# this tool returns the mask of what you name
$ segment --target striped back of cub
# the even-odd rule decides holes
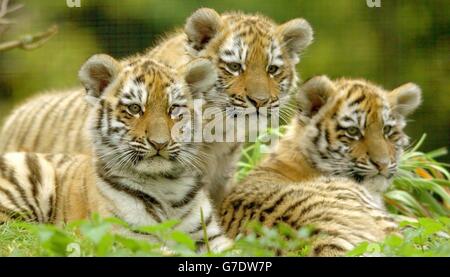
[[[83,90],[79,89],[65,92],[52,92],[34,97],[14,110],[11,115],[7,117],[0,131],[0,153],[20,151],[46,153],[91,154],[91,149],[87,133],[87,119],[89,111],[89,107],[84,98],[86,93]]]
[[[284,176],[260,167],[250,174],[246,180],[236,186],[223,202],[220,213],[222,225],[228,236],[234,237],[247,231],[246,224],[252,221],[257,221],[269,227],[281,223],[285,223],[295,229],[310,226],[314,227],[311,236],[312,242],[310,256],[341,256],[361,242],[368,241],[381,241],[385,236],[397,228],[395,222],[383,211],[377,208],[376,204],[366,190],[347,179],[334,177],[324,177],[298,183],[294,183]]]
[[[18,219],[28,221],[47,223],[59,223],[88,217],[91,211],[95,210],[95,186],[91,185],[95,177],[89,157],[80,155],[74,156],[59,154],[39,154],[22,152],[24,153],[8,153],[0,156],[0,223],[12,219]]]

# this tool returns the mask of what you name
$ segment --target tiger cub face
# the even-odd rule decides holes
[[[188,51],[194,56],[205,57],[212,61],[217,70],[218,79],[215,85],[216,90],[209,91],[205,96],[206,101],[226,112],[228,116],[235,116],[241,114],[264,114],[266,110],[274,109],[274,112],[281,105],[288,101],[288,92],[296,88],[297,76],[295,67],[299,60],[299,53],[309,46],[313,38],[313,32],[308,22],[303,19],[294,19],[282,25],[278,25],[271,20],[261,15],[248,15],[240,13],[229,13],[221,15],[211,9],[203,8],[196,11],[186,22],[185,31],[188,41]]]
[[[215,74],[211,64],[206,60],[194,61],[189,65],[183,78],[175,71],[151,59],[146,58],[138,59],[123,65],[107,55],[95,55],[88,60],[80,70],[79,77],[87,92],[88,101],[94,104],[91,116],[91,124],[90,131],[93,138],[94,148],[99,159],[106,161],[104,167],[108,170],[113,170],[117,171],[126,170],[141,174],[169,174],[180,170],[183,166],[196,164],[195,156],[198,150],[193,144],[184,141],[181,136],[191,129],[193,122],[193,110],[189,86],[195,87],[199,89],[208,89],[215,82]]]
[[[363,80],[353,80],[341,79],[333,82],[325,76],[319,76],[311,79],[302,86],[298,95],[298,102],[304,124],[302,140],[299,142],[314,166],[324,173],[350,177],[366,186],[371,192],[382,192],[387,188],[389,181],[396,173],[398,162],[404,148],[408,143],[408,139],[403,130],[406,124],[405,117],[415,110],[421,102],[421,90],[417,85],[409,83],[390,91]]]

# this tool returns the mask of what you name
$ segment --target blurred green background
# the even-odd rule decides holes
[[[25,98],[46,90],[59,90],[78,86],[77,71],[84,61],[93,54],[103,52],[119,58],[141,51],[154,44],[161,35],[183,25],[186,18],[198,7],[211,7],[220,12],[231,10],[263,13],[280,23],[296,17],[302,17],[308,20],[315,30],[315,41],[303,56],[299,69],[303,80],[319,73],[332,76],[365,77],[390,89],[412,80],[423,88],[424,102],[420,109],[411,117],[407,131],[415,142],[424,132],[429,135],[422,150],[430,150],[443,146],[449,146],[450,136],[450,82],[449,78],[450,32],[449,12],[450,4],[448,0],[396,0],[381,0],[382,8],[369,8],[364,0],[224,0],[220,1],[180,0],[133,0],[121,1],[99,0],[81,0],[81,8],[68,8],[65,0],[11,0],[10,3],[22,3],[26,6],[9,17],[18,21],[0,39],[6,41],[27,34],[45,30],[54,23],[59,24],[60,32],[42,47],[32,51],[16,50],[0,53],[0,119],[9,113],[13,107]]]

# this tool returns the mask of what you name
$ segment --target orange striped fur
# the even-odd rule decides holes
[[[32,153],[7,153],[0,156],[0,220],[4,221],[13,218],[49,223],[62,223],[76,219],[86,218],[94,211],[103,217],[116,216],[132,226],[150,225],[171,219],[180,221],[175,228],[191,235],[201,247],[205,250],[205,231],[212,251],[223,250],[231,245],[231,241],[224,235],[217,221],[212,204],[200,179],[202,153],[200,146],[171,135],[172,127],[176,124],[186,130],[196,118],[190,116],[193,112],[191,91],[193,87],[204,90],[213,84],[215,75],[211,63],[203,59],[192,63],[182,75],[174,70],[154,60],[142,58],[133,63],[124,65],[106,55],[95,55],[88,60],[80,71],[80,79],[85,88],[90,105],[88,119],[88,135],[93,147],[93,155],[36,154]],[[154,239],[144,234],[127,230],[118,230],[133,236]],[[200,220],[203,213],[204,223]]]
[[[316,228],[311,255],[324,256],[342,255],[362,241],[380,241],[397,226],[394,221],[384,210],[381,198],[386,185],[394,174],[401,151],[407,145],[407,137],[402,131],[405,124],[405,116],[414,110],[420,103],[420,91],[416,85],[408,84],[389,92],[366,81],[342,79],[333,82],[323,75],[307,81],[301,88],[297,98],[300,112],[292,121],[285,136],[281,140],[272,153],[241,182],[235,185],[223,204],[221,210],[222,223],[229,236],[233,237],[245,230],[245,223],[251,220],[257,220],[268,226],[281,222],[287,223],[296,228],[312,225]],[[377,164],[388,160],[391,164]]]
[[[212,9],[203,8],[196,11],[188,18],[184,30],[175,32],[162,41],[154,48],[141,55],[136,55],[123,60],[122,64],[132,63],[146,57],[150,57],[175,68],[182,68],[198,57],[206,58],[212,62],[218,74],[218,78],[213,88],[199,93],[194,97],[206,100],[206,107],[215,107],[228,117],[234,118],[226,109],[230,109],[235,113],[242,113],[248,108],[258,109],[265,108],[271,109],[268,115],[279,116],[279,109],[287,103],[290,93],[296,89],[298,78],[295,65],[300,61],[299,55],[312,43],[312,29],[305,19],[294,19],[280,25],[262,15],[254,15],[235,12],[220,15]],[[6,120],[0,133],[0,153],[15,151],[29,151],[45,153],[92,154],[92,149],[87,136],[87,106],[83,100],[84,92],[78,88],[72,91],[51,93],[36,97],[17,108]],[[205,146],[204,151],[209,153],[208,168],[204,173],[203,181],[207,184],[216,203],[220,203],[226,190],[226,185],[235,172],[235,165],[242,149],[242,143],[237,142],[229,143],[211,143]],[[256,126],[256,122],[252,122],[251,126]]]

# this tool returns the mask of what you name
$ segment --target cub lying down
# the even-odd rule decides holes
[[[324,76],[319,76],[308,81],[302,86],[297,98],[299,113],[292,121],[286,134],[268,157],[241,182],[235,185],[222,204],[221,213],[222,226],[232,238],[244,230],[245,221],[257,220],[269,226],[279,222],[287,223],[296,228],[309,225],[316,226],[312,255],[324,256],[335,255],[342,255],[361,241],[379,241],[396,228],[395,222],[384,210],[383,193],[395,173],[401,153],[408,142],[408,137],[402,132],[405,125],[405,116],[412,112],[420,103],[420,90],[415,84],[407,84],[389,92],[367,81],[341,79],[334,82]]]

